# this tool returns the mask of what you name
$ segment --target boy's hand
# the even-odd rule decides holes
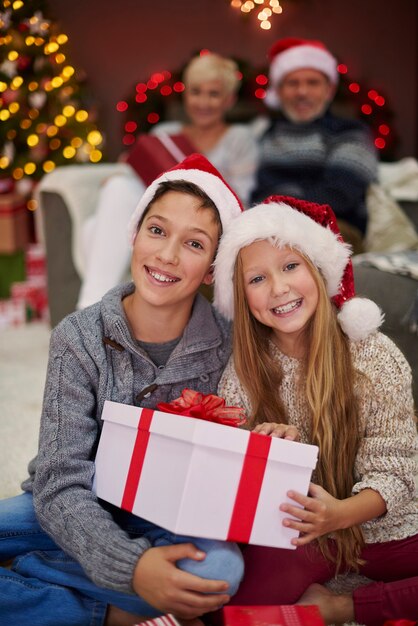
[[[201,615],[218,609],[230,600],[231,596],[227,595],[228,585],[225,581],[208,580],[183,571],[176,566],[176,562],[181,559],[186,558],[202,561],[205,557],[205,553],[198,550],[190,543],[151,548],[145,551],[139,560],[134,571],[133,588],[138,595],[154,607],[165,613],[172,613],[180,618],[191,619]]]
[[[286,424],[277,423],[269,422],[265,422],[257,425],[252,431],[256,433],[268,435],[274,437],[295,441],[299,441],[299,434],[298,429],[294,426]]]

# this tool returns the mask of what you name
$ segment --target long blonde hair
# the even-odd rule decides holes
[[[335,308],[328,295],[323,277],[309,259],[302,254],[317,285],[319,297],[316,311],[310,321],[307,331],[307,341],[308,347],[299,383],[305,395],[310,415],[310,443],[317,445],[320,451],[316,472],[317,482],[335,498],[342,499],[350,497],[354,481],[354,466],[360,438],[360,423],[358,406],[354,390],[357,376],[352,363],[348,339],[339,326]],[[233,347],[235,369],[240,380],[249,395],[254,417],[253,425],[265,421],[288,423],[288,416],[279,391],[283,375],[280,365],[272,356],[269,343],[271,331],[252,316],[245,295],[241,256],[238,254],[234,272],[234,324]],[[356,526],[334,532],[335,554],[330,550],[327,535],[318,539],[319,546],[325,557],[337,564],[337,572],[343,565],[356,570],[361,563],[360,554],[364,541],[361,529]]]

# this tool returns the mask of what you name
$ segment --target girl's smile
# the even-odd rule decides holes
[[[302,299],[298,299],[285,305],[274,308],[272,311],[275,315],[281,316],[285,316],[292,313],[294,310],[300,307],[302,303]]]

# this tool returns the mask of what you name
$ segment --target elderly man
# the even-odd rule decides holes
[[[366,228],[367,218],[365,195],[368,185],[377,178],[377,159],[372,140],[367,128],[357,120],[338,118],[328,110],[334,96],[338,81],[337,60],[320,41],[286,38],[275,43],[270,51],[269,87],[266,96],[266,104],[273,109],[280,109],[261,138],[259,167],[256,187],[251,200],[257,202],[272,194],[289,195],[320,203],[330,204],[337,216],[344,235],[354,245],[354,251],[361,251],[361,240]]]

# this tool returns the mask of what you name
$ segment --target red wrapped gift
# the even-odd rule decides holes
[[[29,240],[29,227],[28,212],[24,198],[18,194],[14,192],[8,193],[0,194],[0,254],[10,254],[26,248]]]
[[[181,626],[181,623],[171,614],[166,614],[155,618],[144,621],[134,625],[135,626]]]
[[[26,281],[20,282],[16,282],[11,285],[11,297],[14,302],[22,302],[26,309],[27,320],[30,321],[36,319],[48,320],[48,304],[46,282],[45,278],[41,276],[37,277],[33,277]]]
[[[8,328],[14,326],[18,326],[23,325],[26,321],[26,311],[24,303],[22,301],[4,300],[0,300],[0,329]]]
[[[324,622],[317,606],[283,605],[279,606],[225,606],[222,611],[223,625],[226,626],[326,626]]]
[[[161,174],[174,166],[196,150],[187,138],[183,134],[173,135],[169,135],[162,133],[158,135],[140,134],[138,137],[135,144],[128,155],[126,161],[137,173],[147,186],[149,185]]]
[[[31,244],[27,247],[25,257],[26,270],[26,274],[27,278],[38,277],[46,277],[46,257],[45,253],[44,248],[41,244],[37,243],[38,244]]]

